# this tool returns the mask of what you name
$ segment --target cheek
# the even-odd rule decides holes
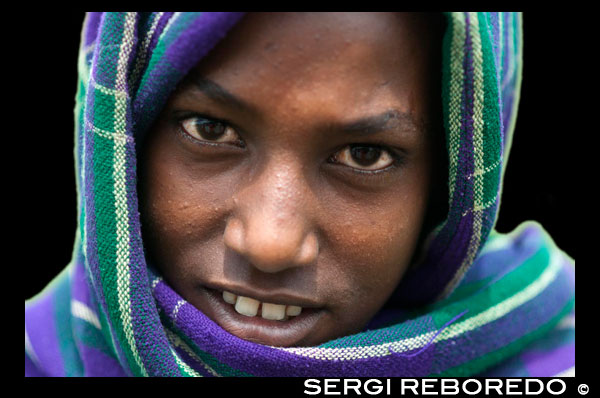
[[[229,194],[222,189],[231,185],[190,173],[189,168],[181,159],[171,158],[161,151],[157,151],[148,158],[148,166],[144,173],[143,182],[143,199],[142,216],[144,231],[149,237],[148,250],[158,257],[159,263],[187,263],[185,253],[197,253],[202,244],[212,239],[223,224],[225,204],[221,199]],[[154,145],[159,148],[166,146]]]
[[[393,291],[408,268],[415,252],[420,234],[426,206],[426,188],[418,183],[407,194],[399,191],[370,202],[352,206],[338,206],[337,215],[341,221],[336,224],[335,231],[331,231],[330,236],[335,237],[332,241],[332,251],[337,254],[340,278],[356,298],[357,305],[361,299],[374,304],[375,307],[382,304]]]
[[[388,214],[382,214],[378,220],[371,219],[362,224],[355,224],[346,230],[345,234],[342,238],[344,242],[346,257],[353,258],[355,262],[359,263],[355,271],[360,281],[359,283],[368,287],[366,280],[373,281],[372,286],[379,286],[382,280],[392,279],[397,280],[407,267],[412,256],[416,240],[413,229],[420,227],[413,216],[408,214],[397,214],[392,217]],[[370,277],[364,279],[365,274]]]

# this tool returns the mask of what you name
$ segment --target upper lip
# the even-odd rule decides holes
[[[229,292],[239,296],[250,297],[265,303],[281,304],[299,306],[305,308],[319,308],[324,306],[315,300],[310,298],[302,297],[286,291],[269,292],[254,290],[245,286],[224,284],[220,283],[204,283],[205,287],[210,289]]]

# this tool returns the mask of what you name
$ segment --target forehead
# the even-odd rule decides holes
[[[342,110],[356,109],[357,113],[365,113],[360,107],[386,106],[400,98],[411,101],[430,81],[431,45],[433,33],[430,18],[421,14],[389,13],[259,13],[247,15],[197,67],[196,71],[244,98],[262,99],[287,107],[330,109],[335,102]],[[411,108],[407,101],[405,108]]]

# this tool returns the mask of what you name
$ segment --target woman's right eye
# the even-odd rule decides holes
[[[198,117],[191,117],[181,121],[180,126],[184,133],[196,140],[211,143],[226,143],[240,145],[241,139],[232,127],[222,122]]]

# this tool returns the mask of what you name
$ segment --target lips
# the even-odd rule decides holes
[[[267,296],[249,293],[243,289],[237,289],[233,292],[215,287],[202,286],[206,305],[202,305],[203,309],[207,315],[224,329],[240,338],[266,345],[288,347],[306,345],[319,322],[325,314],[323,308],[312,301],[288,296]]]

